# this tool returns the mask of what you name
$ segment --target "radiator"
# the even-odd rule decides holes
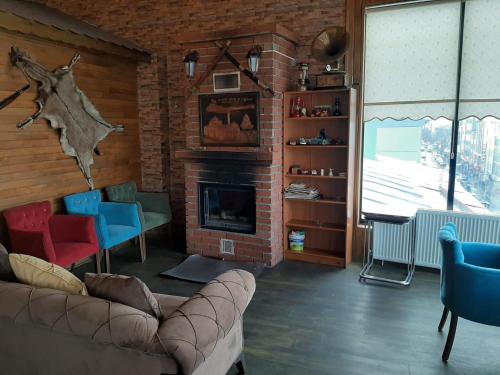
[[[440,268],[441,262],[441,250],[437,236],[439,230],[444,224],[451,222],[456,223],[460,239],[465,242],[500,243],[500,216],[469,214],[450,211],[426,210],[418,210],[416,216],[416,240],[415,244],[416,258],[416,265],[434,268]],[[402,263],[406,263],[408,258],[407,251],[409,238],[408,233],[408,225],[401,226],[375,223],[373,237],[374,259]]]

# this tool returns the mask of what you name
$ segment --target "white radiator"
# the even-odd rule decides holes
[[[445,223],[452,222],[456,224],[460,240],[467,242],[479,242],[500,244],[500,216],[469,214],[450,211],[426,210],[418,210],[416,216],[416,265],[434,268],[440,268],[441,260],[441,250],[438,239],[438,231]],[[375,259],[403,263],[407,263],[408,236],[408,225],[403,226],[374,223],[373,246]]]

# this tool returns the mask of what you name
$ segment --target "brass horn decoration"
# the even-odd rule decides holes
[[[322,89],[344,87],[352,87],[352,77],[345,72],[345,61],[344,56],[349,48],[349,37],[344,27],[330,27],[320,32],[314,39],[311,46],[311,56],[317,61],[326,65],[322,74],[316,75],[316,89]]]
[[[319,62],[333,66],[333,70],[343,70],[343,61],[341,61],[347,50],[349,41],[348,34],[344,27],[335,26],[325,29],[318,34],[313,41],[311,48],[311,56]]]

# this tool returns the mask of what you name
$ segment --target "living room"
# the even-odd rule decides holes
[[[497,374],[496,352],[500,343],[500,294],[500,151],[500,2],[493,0],[454,0],[166,1],[0,0],[0,274],[1,374],[372,374]]]

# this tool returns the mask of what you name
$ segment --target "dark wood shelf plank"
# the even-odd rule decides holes
[[[300,149],[348,149],[348,145],[291,145],[287,144],[286,147],[290,149],[295,149],[293,148]]]
[[[313,221],[307,220],[297,220],[291,219],[286,224],[287,227],[303,229],[310,229],[330,231],[337,232],[345,232],[345,226],[339,224],[329,223],[321,223],[319,224]]]
[[[299,95],[299,94],[304,96],[309,95],[321,94],[334,93],[343,92],[347,92],[351,89],[343,87],[339,87],[341,88],[330,89],[318,90],[298,91],[290,91],[286,93],[289,95]]]
[[[314,117],[289,117],[285,120],[290,121],[307,121],[326,120],[344,120],[349,119],[349,116],[346,116],[343,115],[339,116],[334,116]]]
[[[321,264],[343,267],[345,266],[345,259],[342,252],[329,250],[309,248],[304,248],[304,252],[296,252],[289,249],[286,250],[285,255],[286,259],[293,260],[305,261],[305,262]]]
[[[299,199],[289,198],[285,198],[286,201],[295,202],[306,202],[316,204],[320,204],[339,205],[345,205],[346,203],[345,201],[341,201],[329,199]]]
[[[325,176],[317,175],[313,175],[309,174],[305,175],[301,174],[292,174],[288,173],[284,176],[290,178],[297,178],[320,179],[339,180],[346,180],[347,176],[333,176],[323,175]]]

